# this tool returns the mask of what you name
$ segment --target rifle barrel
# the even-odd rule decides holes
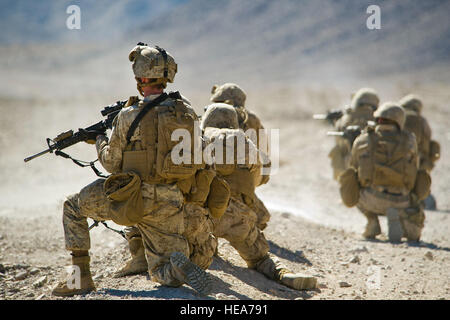
[[[325,120],[327,119],[327,115],[325,114],[314,114],[313,117],[313,119],[318,120]]]
[[[24,159],[24,162],[27,162],[31,160],[47,153],[51,152],[51,149],[50,148],[41,152],[31,156]]]
[[[345,135],[344,132],[338,131],[328,131],[327,134],[329,136],[343,136]]]

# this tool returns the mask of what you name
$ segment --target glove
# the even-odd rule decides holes
[[[86,130],[81,128],[80,127],[79,132],[83,140],[84,141],[89,144],[95,144],[97,136],[102,135],[104,135],[104,132],[93,130]]]

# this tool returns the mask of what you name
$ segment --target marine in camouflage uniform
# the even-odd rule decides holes
[[[246,262],[248,267],[257,271],[272,279],[297,290],[312,289],[316,287],[317,279],[311,276],[291,273],[276,257],[269,254],[269,245],[262,231],[258,226],[258,215],[253,209],[256,198],[254,191],[261,172],[261,163],[258,156],[258,150],[251,140],[246,137],[244,132],[239,127],[236,109],[229,105],[222,103],[216,103],[209,106],[202,118],[202,127],[206,141],[211,145],[218,144],[224,148],[222,160],[215,152],[215,167],[218,176],[222,177],[229,185],[231,190],[231,197],[229,205],[222,217],[213,218],[215,226],[214,235],[228,240]],[[239,143],[245,143],[246,148],[245,155],[238,153]],[[234,157],[234,164],[226,160]],[[255,157],[251,160],[251,154]]]
[[[192,178],[201,167],[192,166],[188,167],[173,164],[170,157],[171,143],[169,126],[192,129],[194,121],[197,117],[193,109],[187,104],[178,93],[168,94],[162,92],[168,82],[172,82],[178,68],[172,56],[163,49],[139,43],[129,54],[129,59],[133,64],[138,90],[145,97],[142,101],[134,97],[130,98],[126,107],[122,109],[114,121],[110,139],[98,133],[91,133],[96,145],[99,161],[106,170],[113,174],[107,179],[98,179],[65,201],[63,211],[63,220],[66,248],[72,252],[72,262],[81,272],[80,286],[73,288],[68,281],[63,281],[53,290],[53,294],[59,296],[70,296],[76,294],[82,294],[95,290],[89,267],[89,257],[90,241],[87,218],[99,221],[114,220],[117,224],[118,206],[107,194],[108,181],[113,178],[130,175],[141,178],[137,190],[142,209],[142,217],[135,223],[131,220],[123,225],[135,225],[142,240],[146,262],[146,267],[152,280],[164,285],[176,287],[186,283],[201,293],[205,293],[209,290],[210,280],[206,272],[187,258],[191,255],[193,247],[186,236],[184,195],[179,186],[179,181]],[[185,176],[175,174],[177,169],[189,170]],[[119,190],[126,190],[131,184],[124,183],[118,186]],[[215,239],[207,230],[203,230],[206,238]],[[138,211],[128,210],[126,218]],[[210,266],[208,262],[201,267]],[[149,111],[144,115],[143,109]]]
[[[352,148],[352,154],[350,166],[339,178],[341,184],[345,186],[348,177],[354,176],[355,181],[353,185],[357,186],[355,192],[358,200],[357,206],[366,217],[368,221],[363,237],[371,239],[382,233],[378,219],[379,215],[387,216],[388,222],[388,235],[391,242],[399,242],[403,236],[410,241],[418,241],[421,235],[421,231],[424,225],[425,216],[419,205],[419,201],[429,192],[429,177],[425,171],[419,171],[417,145],[414,135],[404,130],[405,114],[404,109],[395,103],[387,102],[380,107],[374,114],[377,123],[375,127],[369,126],[355,141]]]
[[[418,148],[419,158],[419,168],[426,170],[429,174],[433,168],[435,163],[440,157],[440,144],[431,138],[432,132],[427,120],[423,117],[421,113],[423,106],[421,99],[417,95],[410,94],[402,98],[399,103],[406,111],[405,130],[406,130],[415,134]],[[436,203],[434,197],[430,194],[424,202],[427,209],[436,210]]]
[[[215,103],[225,103],[233,106],[237,112],[239,128],[246,132],[250,129],[254,130],[256,134],[248,135],[255,145],[259,147],[259,143],[260,139],[265,139],[268,137],[262,135],[264,131],[259,131],[264,129],[260,119],[256,114],[245,107],[246,94],[237,84],[231,83],[226,83],[222,85],[215,85],[212,87],[210,100]],[[253,211],[257,213],[258,219],[257,225],[261,230],[265,229],[270,218],[270,213],[265,206],[261,199],[260,199],[255,195],[255,201],[251,206]],[[260,175],[260,181],[257,182],[257,186],[265,184],[269,181],[269,175]],[[267,165],[270,166],[270,162],[268,159],[269,150],[265,150],[265,156],[267,160]]]
[[[350,108],[346,109],[342,117],[334,123],[335,130],[338,131],[344,132],[347,127],[352,126],[359,126],[362,131],[367,126],[368,122],[374,120],[373,116],[373,112],[378,108],[379,100],[377,92],[373,89],[369,88],[360,88],[352,97]],[[336,139],[336,144],[328,155],[331,160],[331,164],[333,169],[333,176],[336,181],[339,176],[349,165],[351,154],[351,146],[349,140],[343,137],[337,136]]]

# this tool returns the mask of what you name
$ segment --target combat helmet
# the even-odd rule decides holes
[[[239,129],[238,117],[237,113],[234,107],[224,103],[214,103],[207,108],[205,113],[202,117],[201,128],[204,129],[208,127],[220,128]]]
[[[399,102],[399,105],[403,107],[404,109],[409,110],[416,111],[414,112],[420,113],[422,109],[423,105],[421,100],[418,96],[411,94],[404,96]]]
[[[142,87],[157,85],[161,85],[165,88],[168,82],[172,83],[177,71],[177,65],[172,55],[165,50],[157,46],[152,47],[140,42],[129,52],[129,59],[132,63],[132,68],[136,79],[139,92],[142,94]],[[148,83],[142,83],[139,78],[149,78],[152,80]]]
[[[220,86],[216,85],[212,87],[211,93],[212,95],[210,99],[213,102],[220,102],[232,104],[233,106],[237,106],[244,107],[246,98],[246,94],[237,84],[231,83],[226,83]]]
[[[398,104],[394,102],[387,102],[383,104],[374,112],[374,115],[375,119],[379,119],[379,118],[391,120],[397,124],[401,130],[403,130],[405,122],[405,112],[403,108]]]
[[[378,94],[374,89],[370,88],[360,88],[353,96],[352,94],[351,108],[354,110],[358,108],[359,107],[367,105],[371,107],[372,107],[373,111],[377,109],[379,104],[379,99]]]

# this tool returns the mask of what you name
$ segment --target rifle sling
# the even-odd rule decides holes
[[[134,133],[139,123],[148,112],[154,107],[158,105],[162,102],[167,99],[168,96],[167,93],[162,93],[160,96],[146,104],[136,117],[132,123],[127,133],[127,143],[129,144]]]

